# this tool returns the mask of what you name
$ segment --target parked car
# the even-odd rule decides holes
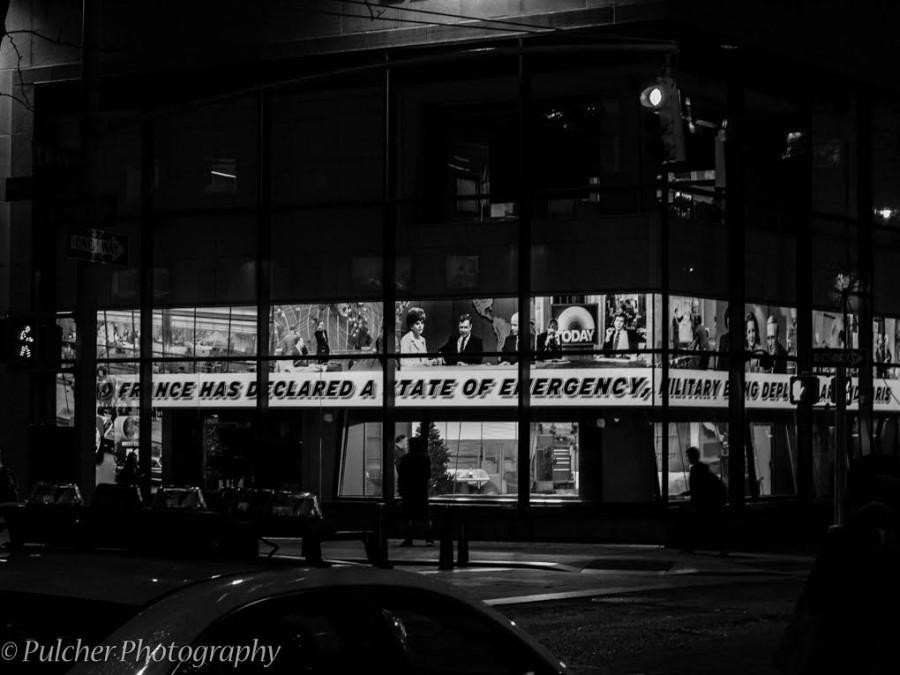
[[[117,555],[47,553],[39,556],[12,555],[0,567],[0,643],[18,646],[14,659],[18,672],[29,672],[28,666],[40,666],[38,672],[71,672],[84,674],[167,673],[293,673],[505,673],[511,675],[562,673],[566,667],[504,616],[451,587],[418,574],[353,565],[310,568],[275,560],[244,563],[237,569],[227,562],[173,561]],[[68,651],[74,662],[37,664],[37,644],[46,646],[49,654],[55,645],[75,645],[80,638],[83,649]],[[237,653],[247,658],[238,664]]]

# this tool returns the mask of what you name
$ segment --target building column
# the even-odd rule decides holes
[[[154,120],[144,120],[141,126],[141,163],[140,272],[140,332],[139,345],[140,355],[139,380],[140,384],[139,413],[139,465],[144,470],[140,486],[145,501],[149,500],[152,483],[152,385],[154,274],[154,248],[155,244],[153,212],[154,205],[155,125]]]
[[[797,347],[797,373],[812,373],[813,322],[812,317],[812,278],[813,274],[812,253],[812,149],[814,141],[812,137],[812,102],[805,101],[806,126],[809,131],[806,153],[795,159],[799,165],[793,175],[797,177],[797,189],[802,191],[801,204],[796,212],[796,265],[795,272],[797,315],[796,343]],[[797,435],[797,490],[799,501],[809,503],[813,497],[813,439],[814,431],[812,402],[798,404],[796,421]]]
[[[78,309],[76,313],[77,353],[75,391],[75,423],[78,450],[79,484],[86,502],[91,500],[96,479],[95,445],[96,425],[96,346],[97,282],[93,263],[80,262],[78,269],[77,293]],[[101,9],[99,0],[84,0],[82,46],[82,89],[81,112],[82,116],[83,190],[82,195],[86,207],[94,205],[99,186],[99,114],[100,108],[99,47],[101,19]]]
[[[382,500],[389,504],[394,502],[395,486],[394,468],[395,462],[394,440],[396,415],[395,411],[396,339],[396,316],[397,222],[395,170],[397,149],[395,96],[394,92],[391,67],[386,55],[383,84],[383,111],[384,117],[383,162],[382,263],[382,285],[384,296],[382,342],[381,346],[382,356],[383,387],[381,412],[382,440],[381,454],[382,462]],[[427,428],[423,428],[423,434],[427,434]]]
[[[257,188],[257,229],[255,271],[257,306],[256,329],[257,334],[256,349],[256,390],[254,436],[256,443],[255,452],[264,454],[263,461],[271,461],[270,449],[274,440],[267,424],[269,371],[269,365],[271,297],[271,260],[270,179],[271,163],[270,154],[271,122],[269,97],[263,90],[257,94],[257,151],[258,165]]]
[[[731,511],[741,511],[745,500],[744,472],[747,435],[744,392],[746,360],[744,350],[745,262],[743,146],[742,126],[745,122],[743,61],[740,50],[731,50],[728,55],[730,61],[729,78],[727,85],[727,120],[726,169],[727,183],[725,199],[725,222],[728,234],[729,324],[730,347],[729,360],[729,418],[728,495]]]
[[[857,95],[856,103],[857,133],[857,242],[858,246],[859,314],[860,319],[858,348],[861,352],[862,366],[859,370],[859,401],[858,424],[861,455],[879,451],[873,442],[873,408],[874,390],[873,386],[874,346],[872,298],[873,242],[872,138],[872,104],[867,91]]]
[[[518,262],[518,295],[517,299],[520,335],[529,336],[524,340],[520,339],[517,360],[519,388],[518,395],[517,504],[521,513],[527,512],[530,501],[531,478],[530,473],[531,424],[530,405],[530,378],[532,351],[530,341],[532,269],[531,253],[533,200],[534,196],[529,147],[531,122],[533,113],[531,95],[531,75],[526,57],[521,51],[523,46],[520,39],[518,62],[518,136],[519,166],[518,185],[519,189],[518,202],[519,211],[517,244]]]

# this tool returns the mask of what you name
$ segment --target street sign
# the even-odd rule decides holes
[[[122,234],[110,233],[99,229],[79,228],[73,228],[68,231],[67,244],[67,255],[72,258],[106,264],[127,264],[128,258],[128,237]]]
[[[814,348],[812,351],[812,365],[822,367],[838,367],[853,368],[860,367],[863,363],[863,357],[861,353],[854,350],[844,350],[824,348]]]

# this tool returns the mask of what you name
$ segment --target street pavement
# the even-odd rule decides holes
[[[399,540],[390,541],[389,557],[393,567],[432,576],[460,588],[493,606],[540,641],[576,675],[775,675],[772,657],[813,561],[812,556],[739,552],[720,558],[715,551],[684,552],[659,546],[525,542],[470,542],[469,565],[439,570],[439,547],[399,547]],[[362,561],[362,547],[351,542],[329,542],[322,548],[327,559]]]
[[[491,605],[513,605],[609,596],[695,587],[732,584],[742,581],[758,583],[783,579],[801,579],[807,576],[814,559],[810,556],[777,553],[733,552],[721,558],[713,551],[685,552],[656,545],[538,542],[469,542],[469,564],[448,569],[439,569],[440,545],[427,546],[420,541],[411,547],[401,547],[399,539],[391,539],[388,550],[389,562],[394,568],[428,575],[460,588]],[[364,547],[360,541],[327,541],[321,545],[326,561],[366,563]],[[278,547],[274,555],[302,558],[300,539],[270,538]],[[272,549],[263,542],[259,551],[266,556]],[[7,542],[7,532],[0,533],[0,544]]]
[[[810,556],[774,553],[734,552],[723,558],[713,551],[686,552],[653,545],[523,542],[469,542],[469,565],[439,570],[439,545],[429,546],[419,543],[412,547],[401,547],[397,539],[389,542],[389,561],[394,568],[426,574],[461,588],[491,605],[510,605],[616,595],[701,586],[733,584],[742,581],[758,583],[786,578],[801,579],[806,577],[814,559]],[[364,562],[364,552],[361,543],[337,541],[323,543],[323,554],[326,560]],[[276,555],[299,555],[299,545],[289,540],[274,540],[280,547]]]

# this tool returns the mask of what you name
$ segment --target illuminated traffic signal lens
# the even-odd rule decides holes
[[[818,377],[813,375],[802,375],[798,376],[792,376],[790,380],[790,400],[792,404],[814,404],[818,402],[820,393]]]
[[[0,363],[6,364],[7,369],[32,372],[56,370],[59,366],[61,355],[61,330],[53,318],[12,315],[0,318]]]
[[[640,99],[643,106],[648,108],[657,109],[662,105],[666,97],[663,87],[660,85],[653,85],[643,90]]]

